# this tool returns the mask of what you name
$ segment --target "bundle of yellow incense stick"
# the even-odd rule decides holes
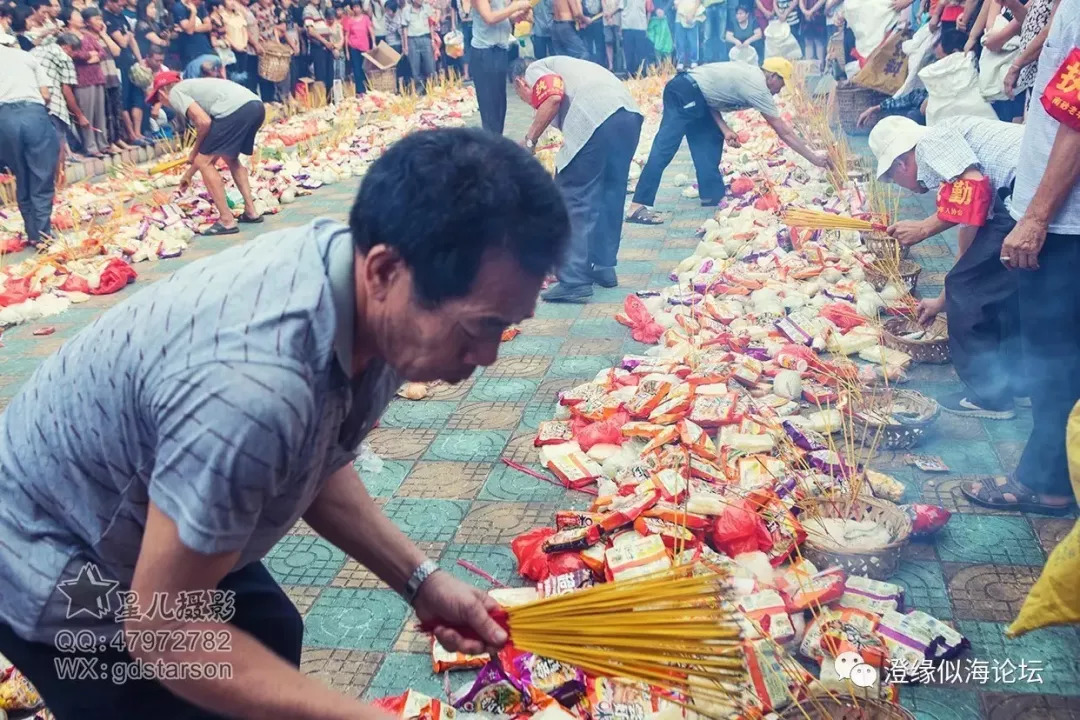
[[[721,600],[727,593],[729,577],[699,564],[683,566],[638,578],[616,581],[496,611],[493,616],[509,633],[510,641],[516,648],[578,667],[593,674],[647,683],[677,694],[673,701],[708,717],[725,717],[738,708],[739,684],[747,681],[747,671],[742,653],[741,634],[734,609]]]
[[[188,161],[188,157],[183,157],[174,160],[164,161],[153,166],[149,169],[149,173],[152,175],[163,173],[186,164]]]
[[[789,209],[782,214],[782,221],[789,226],[813,229],[845,229],[861,231],[886,231],[886,225],[848,216],[837,215],[832,213],[807,209]]]

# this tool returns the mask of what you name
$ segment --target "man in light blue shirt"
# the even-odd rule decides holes
[[[565,245],[569,225],[563,201],[546,171],[509,139],[472,129],[415,132],[389,149],[366,173],[347,226],[327,220],[275,232],[183,268],[107,311],[42,365],[0,417],[0,650],[33,682],[58,720],[153,717],[157,720],[208,720],[212,717],[315,719],[373,717],[374,710],[298,672],[303,621],[259,561],[299,519],[376,574],[408,601],[444,646],[474,653],[484,647],[451,629],[463,626],[497,647],[506,639],[486,612],[493,607],[483,593],[442,572],[376,507],[353,468],[356,446],[375,423],[401,380],[458,382],[495,361],[503,329],[532,314],[541,284]],[[205,671],[200,677],[131,680],[132,657],[150,665],[170,663]],[[58,661],[83,661],[101,680],[57,677]],[[73,648],[65,639],[80,631],[95,642]],[[197,642],[131,642],[163,635]]]

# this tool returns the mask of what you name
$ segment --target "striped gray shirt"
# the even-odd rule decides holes
[[[624,108],[633,113],[641,114],[625,85],[610,71],[592,62],[564,56],[553,56],[531,63],[525,72],[525,81],[531,87],[543,76],[553,74],[561,76],[564,82],[565,96],[558,114],[553,122],[563,133],[563,145],[556,156],[556,170],[561,172],[588,141],[599,126],[618,110]]]
[[[200,553],[240,552],[237,568],[262,558],[307,509],[329,474],[354,460],[353,449],[376,422],[400,382],[391,369],[379,362],[350,383],[353,295],[351,238],[346,225],[319,219],[309,225],[276,232],[189,265],[108,310],[42,364],[0,418],[0,618],[27,640],[49,641],[61,627],[111,625],[112,616],[95,618],[84,612],[67,620],[68,602],[57,583],[75,578],[87,561],[96,564],[102,576],[129,586],[151,499],[176,523],[182,543]]]
[[[1014,179],[1020,155],[1020,148],[1024,133],[1023,125],[969,116],[959,116],[930,127],[925,135],[916,145],[916,160],[918,167],[918,179],[931,191],[944,183],[954,180],[970,168],[975,167],[989,179],[995,191],[1010,187]]]

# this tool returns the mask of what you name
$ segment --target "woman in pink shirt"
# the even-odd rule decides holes
[[[366,90],[366,78],[363,66],[364,62],[363,53],[371,51],[375,45],[373,26],[371,17],[358,0],[354,0],[351,9],[351,15],[345,13],[342,17],[342,22],[346,35],[347,52],[351,60],[352,71],[357,94],[363,94]]]

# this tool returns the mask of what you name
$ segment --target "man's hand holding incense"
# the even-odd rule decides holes
[[[490,648],[501,648],[508,640],[507,634],[489,614],[500,606],[487,594],[444,571],[438,571],[431,575],[421,586],[413,606],[421,622],[434,628],[433,633],[443,647],[448,650],[471,654],[482,654]],[[459,629],[464,631],[473,637],[466,637]]]
[[[920,300],[918,304],[917,319],[921,325],[926,326],[930,324],[938,314],[944,310],[945,304],[945,295],[944,290],[939,296]]]
[[[928,237],[922,221],[910,220],[904,220],[896,223],[888,227],[887,233],[905,247],[911,246],[923,241]]]

